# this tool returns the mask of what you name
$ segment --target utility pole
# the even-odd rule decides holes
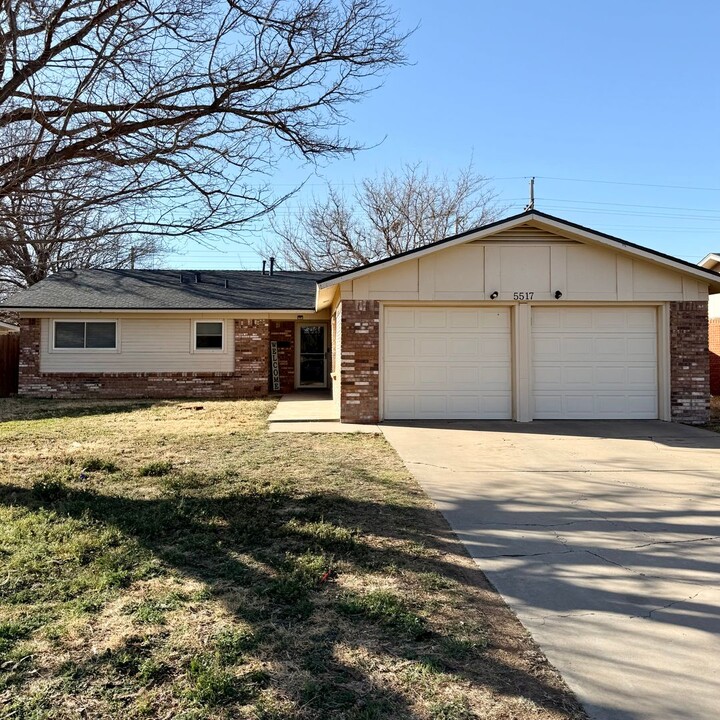
[[[133,270],[135,269],[136,255],[136,250],[135,246],[132,246],[130,250],[130,269]]]
[[[534,210],[535,206],[535,195],[534,191],[535,187],[535,178],[534,176],[530,178],[529,186],[530,188],[529,192],[530,196],[529,203],[526,205],[525,210],[526,211]]]

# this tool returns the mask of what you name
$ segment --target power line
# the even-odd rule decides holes
[[[579,204],[582,203],[590,205],[599,205],[625,207],[653,209],[673,210],[697,212],[720,213],[720,209],[690,208],[669,206],[657,205],[647,205],[624,203],[616,203],[587,200],[575,200],[559,198],[551,198],[546,197],[537,199],[550,202],[563,202]]]
[[[588,183],[616,185],[660,188],[703,191],[720,192],[720,188],[675,185],[671,185],[631,182],[588,179],[555,177],[547,176],[534,176],[539,179],[555,181]]]

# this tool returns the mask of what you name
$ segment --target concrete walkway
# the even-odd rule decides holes
[[[696,428],[652,421],[589,422],[537,422],[526,425],[502,422],[444,423],[406,426],[382,425],[383,433],[442,511],[466,547],[585,705],[591,717],[600,720],[716,720],[720,715],[720,435]]]
[[[345,423],[340,423],[339,408],[333,401],[329,391],[319,391],[301,390],[281,397],[275,409],[268,418],[270,432],[315,433],[369,433],[378,434],[380,431],[377,425],[360,425]]]

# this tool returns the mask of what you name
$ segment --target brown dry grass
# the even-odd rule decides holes
[[[362,435],[270,435],[265,426],[272,402],[202,402],[134,402],[56,402],[4,400],[0,408],[0,716],[19,718],[309,718],[462,720],[469,718],[532,720],[584,717],[576,702],[512,614],[482,576],[382,437]]]

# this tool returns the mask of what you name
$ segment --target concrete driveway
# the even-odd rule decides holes
[[[545,421],[524,425],[506,422],[464,422],[381,426],[386,437],[440,509],[474,558],[581,700],[592,718],[620,720],[716,720],[720,715],[720,436],[705,430],[654,421]]]

